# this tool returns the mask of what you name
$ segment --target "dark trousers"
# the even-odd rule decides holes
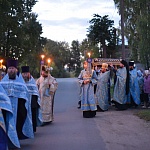
[[[20,98],[18,99],[18,103],[17,118],[17,123],[16,127],[19,140],[20,139],[25,139],[26,138],[23,134],[22,129],[25,122],[26,117],[27,115],[27,111],[25,107],[25,100]]]
[[[33,131],[36,132],[37,122],[37,115],[39,106],[37,100],[38,102],[38,96],[36,95],[32,95],[31,104],[32,117]]]
[[[92,111],[88,110],[90,111],[83,111],[83,117],[86,118],[92,118],[96,116],[96,111]]]
[[[0,127],[0,150],[7,150],[7,136],[5,132],[1,126]]]

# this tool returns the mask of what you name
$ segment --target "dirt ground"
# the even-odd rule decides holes
[[[97,114],[95,118],[95,121],[98,127],[100,135],[102,136],[108,150],[150,150],[150,122],[146,122],[145,120],[141,119],[137,116],[134,114],[142,108],[131,108],[127,110],[122,111],[118,111],[113,107],[115,106],[111,106],[108,111],[102,112],[97,112]]]

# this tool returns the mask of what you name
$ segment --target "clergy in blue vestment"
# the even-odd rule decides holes
[[[34,137],[32,125],[31,115],[30,115],[28,110],[29,108],[29,95],[27,87],[25,83],[21,74],[17,74],[17,65],[18,61],[14,60],[8,60],[7,63],[7,73],[0,83],[6,92],[7,95],[10,99],[13,111],[13,115],[14,127],[16,128],[17,132],[18,139],[34,138],[32,137]],[[15,148],[16,146],[16,145],[10,141],[8,146],[11,148]]]
[[[38,124],[39,124],[41,119],[37,119],[39,118],[38,117],[40,118],[41,114],[40,116],[40,100],[39,93],[35,80],[30,73],[30,71],[29,66],[23,66],[21,67],[22,71],[22,75],[27,86],[29,93],[30,98],[29,98],[31,109],[30,114],[31,112],[33,127],[33,131],[36,132],[36,128]]]
[[[108,65],[107,63],[103,63],[101,68],[101,72],[98,76],[97,86],[96,93],[96,98],[98,103],[98,107],[99,106],[101,110],[105,111],[108,110],[109,104],[108,99],[109,101],[109,96],[108,85],[110,78],[110,71],[108,71]]]
[[[121,60],[120,62],[120,66],[116,71],[116,81],[114,87],[114,93],[112,102],[113,102],[118,110],[123,110],[127,109],[127,104],[126,106],[127,100],[127,96],[129,92],[129,69],[128,64],[125,60]]]
[[[140,100],[140,89],[137,76],[137,70],[135,66],[134,68],[134,62],[132,61],[129,62],[129,66],[130,72],[129,70],[130,78],[130,82],[129,86],[131,88],[129,88],[130,90],[128,98],[128,102],[132,105],[130,106],[135,106],[135,107],[139,105],[140,105],[141,101]]]
[[[7,96],[5,91],[1,85],[0,83],[0,150],[7,150],[7,148],[8,140],[12,140],[11,141],[16,147],[20,148],[19,140],[18,139],[16,129],[14,125],[13,114],[12,105],[11,107],[11,102],[8,96]]]
[[[79,81],[79,84],[81,88],[81,109],[83,112],[83,117],[90,118],[95,116],[96,114],[96,112],[97,108],[95,99],[94,94],[94,86],[97,82],[97,76],[94,70],[92,70],[90,65],[92,64],[90,62],[89,64],[86,60],[83,65],[84,65],[84,71],[83,69],[78,77]]]

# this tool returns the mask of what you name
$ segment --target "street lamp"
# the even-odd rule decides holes
[[[76,70],[77,64],[75,64],[75,72]]]

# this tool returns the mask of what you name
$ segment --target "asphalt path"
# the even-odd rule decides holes
[[[83,118],[81,110],[77,109],[78,97],[79,88],[78,86],[77,79],[75,78],[59,78],[58,80],[57,78],[58,84],[58,89],[55,96],[54,111],[54,120],[55,121],[50,124],[40,127],[37,128],[34,139],[29,139],[20,141],[21,143],[21,150],[107,150],[105,142],[102,137],[100,128],[95,120],[97,118]]]

